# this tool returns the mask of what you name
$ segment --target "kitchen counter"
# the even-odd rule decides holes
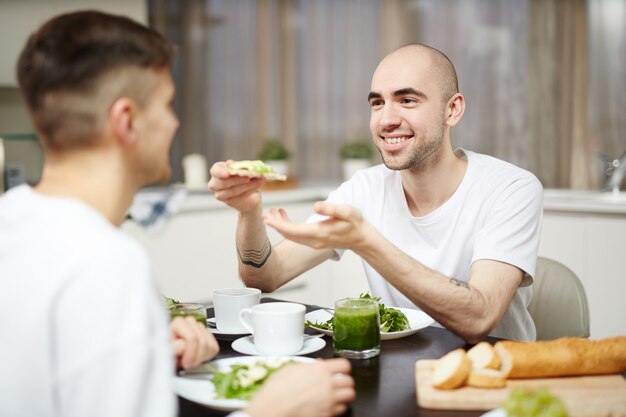
[[[292,189],[276,191],[268,191],[262,193],[263,204],[274,206],[278,205],[305,202],[313,202],[326,199],[329,193],[337,187],[330,185],[310,185]],[[188,197],[181,207],[181,211],[190,211],[207,210],[224,209],[225,205],[214,197],[214,193],[208,191],[195,191],[189,192]]]
[[[615,193],[598,191],[559,189],[545,189],[543,198],[544,210],[549,211],[560,211],[576,213],[587,213],[626,214],[626,192]],[[274,206],[278,205],[305,202],[313,202],[325,199],[340,183],[326,183],[324,184],[305,184],[301,187],[285,190],[263,192],[263,204]],[[222,202],[218,202],[210,190],[188,190],[178,184],[171,187],[163,187],[149,188],[141,191],[141,195],[160,194],[170,191],[186,190],[187,196],[180,208],[180,212],[190,212],[208,210],[216,210],[227,209]]]
[[[577,213],[620,214],[626,215],[626,192],[621,192],[617,193],[597,191],[558,189],[544,189],[544,211],[559,211]]]

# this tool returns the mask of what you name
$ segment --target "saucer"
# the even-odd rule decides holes
[[[250,335],[250,332],[236,333],[225,332],[219,331],[216,327],[215,318],[208,318],[207,321],[207,329],[214,334],[217,339],[224,340],[229,340],[231,341],[246,335]]]
[[[245,336],[234,341],[231,346],[237,352],[248,355],[265,355],[257,350],[254,344],[253,337],[251,336]],[[306,355],[321,350],[326,344],[322,337],[309,336],[305,335],[303,346],[301,350],[290,355]]]

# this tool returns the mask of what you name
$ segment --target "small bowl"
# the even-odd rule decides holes
[[[206,326],[207,314],[207,309],[206,305],[199,303],[185,303],[181,302],[179,303],[174,303],[169,305],[169,311],[171,320],[172,319],[179,316],[183,317],[190,316],[194,317],[197,321]]]

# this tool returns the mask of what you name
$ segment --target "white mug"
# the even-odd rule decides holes
[[[194,154],[189,154],[183,157],[182,162],[184,173],[184,177],[185,185],[189,188],[195,189],[200,188],[202,189],[207,187],[208,179],[207,159],[201,154],[193,153]]]
[[[242,334],[247,332],[246,328],[240,323],[239,314],[242,309],[249,308],[260,303],[261,291],[255,288],[228,288],[224,289],[219,289],[213,292],[213,302],[215,317],[216,327],[219,332],[238,334]]]
[[[301,304],[282,302],[260,304],[240,311],[239,316],[241,323],[253,334],[255,347],[261,353],[271,355],[283,355],[294,354],[302,349],[304,337],[304,326],[305,306]]]

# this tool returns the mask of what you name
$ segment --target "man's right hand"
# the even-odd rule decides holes
[[[265,179],[261,177],[255,178],[234,175],[230,174],[227,166],[232,160],[216,162],[210,169],[211,178],[208,184],[209,189],[215,193],[215,197],[220,201],[242,213],[254,211],[259,209],[261,205],[261,197],[260,188],[265,183]]]
[[[252,417],[328,417],[340,415],[346,411],[349,403],[353,401],[356,395],[354,381],[350,374],[351,366],[349,361],[343,358],[336,358],[327,360],[320,360],[313,364],[309,363],[289,364],[270,377],[264,385],[254,396],[247,407],[243,411]]]

